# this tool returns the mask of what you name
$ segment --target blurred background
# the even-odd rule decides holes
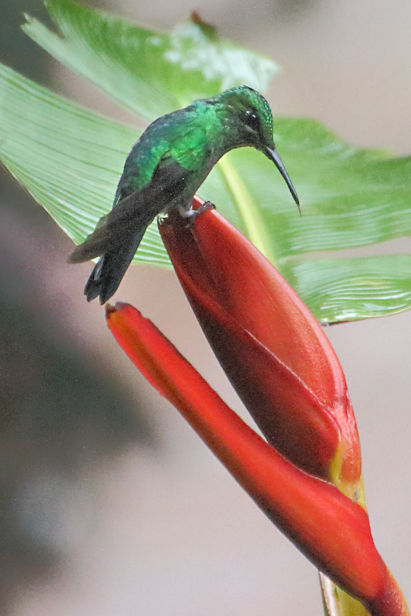
[[[107,331],[100,305],[85,303],[82,290],[91,265],[71,266],[65,263],[73,245],[46,215],[3,170],[0,177],[0,297],[2,324],[0,335],[0,613],[12,616],[114,616],[193,616],[219,615],[262,616],[271,613],[312,616],[322,614],[316,571],[294,547],[275,529],[236,484],[168,403],[153,392],[118,349]],[[315,117],[352,144],[411,152],[411,4],[406,0],[346,0],[340,3],[321,0],[263,0],[249,4],[235,0],[176,0],[172,2],[120,0],[88,2],[160,28],[169,28],[195,9],[226,36],[273,57],[283,68],[267,93],[275,113]],[[410,344],[411,312],[394,317],[333,327],[326,330],[342,362],[355,409],[362,443],[366,493],[376,545],[411,602],[409,510],[411,506]],[[235,410],[246,415],[211,354],[171,271],[132,267],[115,298],[135,304],[167,334]],[[52,61],[19,31],[23,11],[45,17],[40,0],[1,0],[0,59],[23,73],[95,109],[118,118],[130,119],[102,94]],[[411,240],[392,243],[397,251],[411,250]]]

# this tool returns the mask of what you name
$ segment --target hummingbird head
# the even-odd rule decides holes
[[[297,194],[283,163],[275,147],[273,136],[273,119],[270,107],[266,99],[257,91],[247,86],[238,86],[225,91],[213,99],[221,105],[223,117],[221,119],[226,130],[234,142],[232,147],[251,146],[263,152],[277,167],[285,181],[298,207],[299,201]]]

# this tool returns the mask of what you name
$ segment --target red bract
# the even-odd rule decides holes
[[[161,234],[181,283],[211,345],[233,385],[269,442],[298,466],[315,475],[331,480],[352,495],[361,491],[361,462],[358,435],[343,372],[334,351],[316,319],[280,274],[249,241],[213,209],[199,216],[192,227],[188,227],[177,217],[168,219],[159,226]]]
[[[261,508],[310,559],[339,586],[361,601],[373,616],[406,616],[409,612],[400,591],[374,546],[363,499],[360,450],[357,429],[342,370],[333,350],[317,321],[276,269],[231,225],[215,211],[207,211],[188,224],[177,214],[160,223],[160,231],[179,278],[195,312],[220,362],[269,442],[264,441],[232,411],[153,325],[130,306],[122,304],[108,310],[108,324],[117,340],[149,381],[175,405],[207,444]],[[364,614],[365,609],[327,581],[326,601],[337,601],[339,614]]]
[[[119,343],[131,359],[158,391],[177,407],[185,418],[261,508],[317,566],[347,591],[361,600],[374,616],[407,616],[408,610],[400,591],[375,548],[370,531],[368,517],[364,509],[342,494],[337,488],[323,480],[309,475],[282,456],[241,420],[220,398],[162,334],[134,308],[125,304],[119,304],[114,308],[109,307],[107,314],[108,325]]]

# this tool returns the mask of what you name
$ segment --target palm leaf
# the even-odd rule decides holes
[[[411,255],[370,255],[365,259],[344,256],[344,249],[371,245],[411,234],[411,158],[393,158],[385,152],[352,148],[312,120],[279,118],[275,124],[276,142],[299,193],[304,213],[299,217],[283,182],[269,161],[251,149],[242,149],[225,156],[203,185],[200,196],[214,201],[222,212],[256,244],[290,281],[317,316],[325,323],[384,315],[406,309],[411,305]],[[214,29],[196,20],[191,20],[166,33],[131,24],[100,11],[84,7],[70,0],[48,0],[47,6],[60,31],[56,34],[36,20],[29,19],[23,28],[38,43],[63,63],[92,81],[118,103],[148,120],[188,103],[195,98],[214,94],[221,89],[242,83],[264,90],[276,67],[271,61],[220,38]],[[94,227],[99,217],[108,211],[126,155],[139,131],[88,111],[4,68],[0,72],[0,155],[7,167],[76,243],[81,242]],[[169,263],[155,229],[152,225],[135,260],[164,266]]]

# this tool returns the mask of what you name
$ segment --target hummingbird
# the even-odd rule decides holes
[[[193,210],[192,201],[195,194],[209,173],[221,157],[230,150],[245,146],[251,146],[264,153],[277,167],[299,208],[298,196],[274,144],[272,113],[267,100],[256,90],[244,85],[225,90],[214,97],[196,100],[188,106],[160,117],[149,125],[132,148],[127,158],[116,190],[112,210],[98,222],[96,229],[74,250],[69,259],[73,264],[100,257],[89,278],[84,290],[88,302],[99,296],[100,303],[104,304],[116,291],[143,238],[146,229],[156,216],[175,210],[190,221],[200,214],[202,209]],[[206,202],[203,209],[207,209],[211,205]]]

